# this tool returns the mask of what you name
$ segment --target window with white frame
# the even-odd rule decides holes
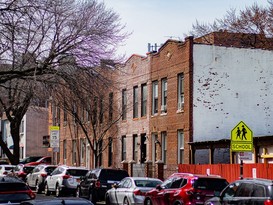
[[[133,136],[133,160],[136,162],[138,162],[138,147],[139,149],[138,142],[138,136],[139,135],[135,134]]]
[[[134,86],[133,89],[133,118],[137,118],[138,116],[138,86]]]
[[[127,116],[126,113],[127,115],[127,93],[126,89],[123,89],[122,92],[122,120],[126,120]]]
[[[153,115],[157,113],[158,113],[158,81],[153,81],[152,84],[152,113]]]
[[[80,163],[83,164],[84,163],[85,149],[85,140],[86,139],[82,138],[80,140],[80,150],[81,148],[80,154],[81,152],[80,157]]]
[[[152,161],[155,162],[156,162],[157,158],[157,146],[159,141],[158,140],[158,134],[156,133],[152,133]]]
[[[167,132],[161,132],[161,141],[162,155],[161,153],[162,157],[162,161],[165,163],[163,164],[166,164],[167,154]]]
[[[126,136],[122,136],[122,152],[121,161],[127,160],[126,159]]]
[[[167,112],[167,78],[163,78],[161,81],[161,91],[162,95],[161,102],[161,112]]]
[[[178,75],[178,110],[183,110],[184,106],[184,74],[182,73]]]
[[[184,162],[184,134],[182,130],[178,130],[178,164],[183,164]]]
[[[142,84],[141,87],[141,117],[146,116],[147,112],[147,84]]]

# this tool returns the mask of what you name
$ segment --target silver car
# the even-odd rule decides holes
[[[55,192],[55,195],[58,197],[62,195],[69,194],[77,195],[76,194],[76,190],[78,185],[80,181],[80,176],[85,176],[88,171],[88,169],[81,167],[76,167],[61,165],[63,166],[59,166],[48,176],[47,177],[45,181],[45,186],[44,191],[45,195],[50,195],[51,192]]]
[[[39,164],[41,165],[37,165],[32,171],[32,172],[27,175],[26,180],[26,181],[30,188],[35,188],[35,189],[37,193],[41,193],[44,189],[45,181],[46,177],[52,173],[57,166],[58,165],[53,165]]]
[[[140,177],[125,177],[118,185],[114,185],[113,188],[107,191],[105,196],[105,200],[107,205],[115,204],[142,205],[144,201],[145,195],[146,192],[154,188],[162,183],[162,181],[158,179],[154,178]]]

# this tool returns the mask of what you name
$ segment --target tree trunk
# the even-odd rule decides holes
[[[10,125],[12,139],[13,139],[14,146],[13,151],[13,157],[12,162],[10,158],[11,163],[16,165],[17,164],[19,163],[20,153],[20,123],[21,121],[18,122],[18,120],[13,120]]]

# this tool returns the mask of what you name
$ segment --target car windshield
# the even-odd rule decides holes
[[[29,173],[35,168],[33,167],[29,167],[25,166],[23,169],[23,170],[25,173]]]
[[[134,180],[136,186],[139,187],[155,187],[163,182],[160,181],[158,180]]]
[[[194,188],[204,190],[219,191],[223,190],[228,184],[226,180],[225,179],[209,178],[199,178],[193,181],[193,186]]]
[[[6,165],[5,170],[11,170],[15,167],[9,166],[11,167],[7,167]]]
[[[24,163],[34,162],[40,159],[41,158],[43,157],[40,156],[36,156],[34,157],[28,157],[21,160],[20,159],[20,163],[26,164]]]
[[[126,171],[122,170],[112,170],[102,169],[101,172],[100,177],[99,175],[100,180],[106,180],[121,181],[123,178],[128,177],[128,173]]]
[[[53,169],[54,171],[56,167],[46,167],[45,170],[48,174],[52,173],[53,171]]]
[[[68,169],[66,172],[67,175],[78,176],[85,176],[88,171],[88,170],[73,169]]]

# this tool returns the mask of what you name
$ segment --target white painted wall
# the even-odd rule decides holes
[[[213,46],[209,45],[194,45],[193,52],[194,65],[193,72],[193,81],[194,86],[193,95],[193,123],[194,127],[193,138],[194,141],[201,141],[225,139],[230,139],[230,135],[231,131],[240,121],[244,121],[253,132],[253,136],[264,136],[273,135],[273,51],[269,51],[258,49],[251,49]]]

